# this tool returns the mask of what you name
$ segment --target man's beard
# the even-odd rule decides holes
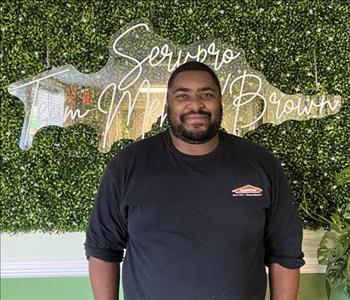
[[[172,115],[172,113],[167,106],[167,117],[172,133],[178,138],[188,143],[193,144],[201,144],[206,142],[210,140],[218,133],[220,126],[222,118],[222,106],[220,106],[218,115],[215,119],[211,121],[212,114],[210,112],[206,112],[202,110],[198,110],[197,112],[193,111],[187,113],[179,116],[180,122]],[[186,121],[186,117],[193,114],[201,114],[207,116],[209,120],[208,126],[205,131],[199,132],[191,131],[186,129],[184,124]]]

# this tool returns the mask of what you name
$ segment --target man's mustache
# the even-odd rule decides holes
[[[191,115],[205,115],[209,118],[211,118],[211,114],[212,115],[210,112],[206,112],[201,110],[197,111],[198,112],[194,111],[190,111],[180,116],[180,120],[183,121],[185,120],[185,118]]]

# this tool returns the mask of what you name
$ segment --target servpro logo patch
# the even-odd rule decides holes
[[[262,192],[263,190],[261,188],[253,186],[254,185],[246,185],[232,190],[232,195],[235,196],[262,196]]]

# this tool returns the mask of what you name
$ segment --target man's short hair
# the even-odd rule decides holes
[[[203,63],[195,61],[189,61],[181,65],[176,69],[173,72],[170,77],[168,81],[167,88],[169,92],[170,87],[171,88],[176,77],[179,73],[187,71],[203,71],[209,73],[209,74],[212,78],[219,91],[220,96],[221,94],[221,88],[220,83],[217,76],[213,70],[207,65]]]

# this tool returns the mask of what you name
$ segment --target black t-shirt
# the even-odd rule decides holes
[[[168,131],[132,144],[111,160],[102,179],[88,228],[85,246],[87,257],[92,256],[108,261],[121,262],[123,258],[123,250],[127,249],[123,262],[122,273],[125,300],[263,300],[266,288],[266,276],[265,267],[274,262],[288,268],[300,268],[304,263],[301,249],[302,229],[291,190],[279,162],[265,149],[245,139],[220,132],[218,146],[207,155],[197,156],[186,155],[177,150],[172,143],[170,135]]]

